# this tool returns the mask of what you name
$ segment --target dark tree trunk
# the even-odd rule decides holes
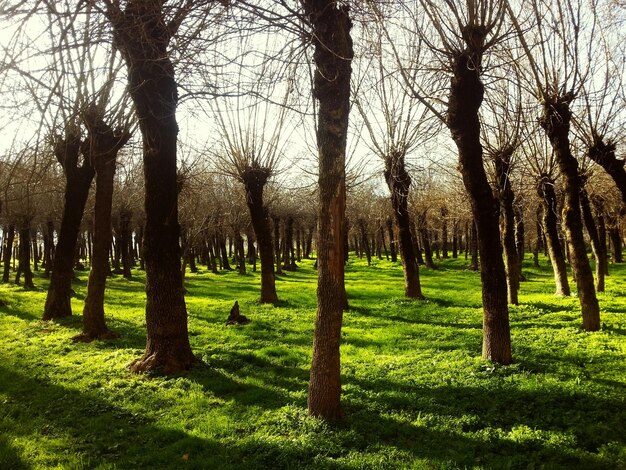
[[[505,258],[505,267],[507,279],[507,292],[509,303],[514,305],[518,305],[519,278],[520,270],[520,262],[518,258],[517,249],[515,238],[515,224],[513,203],[514,197],[509,176],[510,172],[510,163],[514,148],[507,148],[500,151],[494,155],[494,158],[500,203],[501,215],[502,239]]]
[[[465,231],[464,239],[465,237],[464,244],[464,255],[466,262],[468,259],[468,257],[470,249],[470,233],[469,222],[465,222],[465,226],[464,233]]]
[[[533,251],[533,262],[535,267],[539,268],[539,259],[538,255],[542,248],[543,235],[542,216],[542,209],[544,204],[538,204],[536,211],[536,232],[535,247]]]
[[[289,216],[285,219],[284,230],[284,244],[283,269],[289,271],[294,271],[298,268],[295,262],[295,255],[293,245],[294,221],[293,217]]]
[[[30,265],[31,251],[31,235],[30,220],[24,220],[20,228],[19,233],[20,240],[19,243],[19,265],[15,280],[15,284],[19,284],[20,273],[24,275],[24,288],[30,289],[34,288],[33,280],[33,276]]]
[[[346,304],[344,280],[344,244],[346,191],[345,182],[345,159],[350,101],[351,60],[353,56],[352,41],[350,35],[351,24],[348,7],[329,0],[302,0],[307,20],[311,28],[311,40],[315,46],[314,59],[316,65],[313,94],[319,103],[318,114],[317,140],[319,155],[319,212],[318,249],[318,305],[315,328],[308,397],[309,414],[331,420],[342,418],[343,413],[340,402],[341,389],[340,368],[340,341],[343,310]]]
[[[571,153],[569,138],[569,131],[571,115],[569,105],[574,97],[570,94],[551,97],[544,100],[544,114],[540,122],[546,133],[552,145],[563,178],[565,198],[563,210],[564,220],[572,267],[575,275],[583,320],[583,328],[588,331],[597,331],[600,327],[599,305],[596,295],[593,276],[585,246],[583,234],[583,226],[580,207],[580,194],[581,186],[577,160]]]
[[[224,234],[220,231],[218,234],[217,239],[222,268],[222,269],[230,271],[232,269],[230,265],[227,250],[226,242]]]
[[[302,253],[301,247],[302,243],[302,230],[299,226],[296,232],[296,258],[297,262],[301,262],[302,257],[301,253]]]
[[[419,238],[417,234],[416,224],[413,220],[411,223],[411,234],[414,245],[414,251],[416,254],[416,260],[419,265],[425,265],[424,261],[419,243]]]
[[[55,156],[63,168],[66,177],[65,198],[62,219],[53,264],[50,282],[43,314],[43,320],[52,320],[72,316],[71,301],[74,259],[76,251],[80,226],[92,180],[94,175],[94,170],[88,159],[83,159],[82,167],[78,165],[81,144],[80,136],[68,133],[64,139],[59,138],[55,146]]]
[[[30,236],[32,253],[33,265],[33,270],[38,272],[39,268],[40,254],[38,239],[38,234],[37,230],[31,230]]]
[[[419,267],[416,258],[411,231],[411,222],[408,207],[408,199],[411,180],[405,166],[405,155],[401,152],[386,155],[384,175],[391,194],[391,201],[396,223],[399,241],[399,249],[403,268],[405,284],[405,296],[410,298],[423,299],[419,275]]]
[[[130,365],[132,371],[160,370],[167,374],[190,369],[198,360],[193,354],[189,343],[186,308],[183,290],[179,241],[180,228],[178,222],[176,151],[178,128],[175,115],[178,97],[173,65],[169,57],[168,45],[176,28],[169,28],[161,2],[147,2],[143,0],[129,0],[122,11],[116,3],[107,3],[107,15],[114,28],[114,41],[124,57],[128,68],[129,90],[134,103],[143,140],[143,156],[145,183],[145,212],[144,251],[146,274],[146,311],[147,343],[144,355]]]
[[[11,260],[13,251],[13,247],[15,235],[15,227],[12,223],[7,227],[5,227],[4,231],[5,235],[4,239],[3,262],[3,283],[8,283],[10,279]]]
[[[276,216],[272,217],[273,222],[274,238],[273,240],[274,244],[274,250],[276,266],[276,274],[282,274],[281,254],[280,245],[280,218]]]
[[[312,246],[313,236],[316,229],[316,225],[314,222],[309,228],[307,235],[307,237],[305,247],[305,253],[304,257],[309,260],[312,250]]]
[[[484,89],[480,79],[480,71],[482,55],[482,47],[474,42],[483,43],[485,32],[477,29],[463,32],[473,46],[456,55],[453,62],[453,74],[448,105],[448,125],[459,152],[459,165],[465,187],[468,193],[477,227],[480,257],[483,310],[483,343],[482,354],[484,358],[503,364],[509,364],[512,360],[507,294],[507,284],[500,237],[498,203],[493,196],[483,165],[483,151],[480,141],[480,130],[479,109],[483,99]]]
[[[239,230],[233,229],[234,237],[234,246],[237,262],[237,266],[239,274],[246,274],[246,258],[245,254],[244,241]]]
[[[270,169],[256,166],[248,167],[242,176],[246,193],[246,201],[250,214],[252,224],[258,244],[261,268],[261,285],[260,302],[275,304],[278,300],[275,284],[274,263],[274,251],[268,211],[263,199],[263,193],[265,185],[270,175]]]
[[[424,250],[424,256],[425,266],[431,269],[435,269],[436,267],[433,260],[433,256],[427,224],[426,217],[425,213],[419,216],[418,229]]]
[[[614,223],[609,226],[608,232],[612,250],[612,259],[614,263],[623,263],[622,246],[622,241],[617,218],[615,218]]]
[[[52,221],[48,220],[43,234],[44,246],[43,250],[44,254],[42,266],[44,269],[44,277],[49,278],[52,267],[53,262],[54,240],[54,225]]]
[[[616,158],[615,154],[616,146],[614,142],[605,142],[603,137],[594,132],[593,140],[587,153],[588,157],[602,167],[611,177],[617,186],[621,194],[623,204],[626,204],[626,177],[625,160]]]
[[[542,175],[538,187],[538,193],[543,202],[543,231],[554,274],[556,289],[555,294],[559,296],[569,296],[570,292],[564,255],[559,238],[557,220],[557,200],[554,188],[554,182],[548,175]]]
[[[591,210],[589,198],[586,190],[583,185],[581,189],[580,198],[581,210],[584,222],[591,244],[594,257],[596,261],[595,278],[596,283],[595,286],[597,292],[604,292],[605,288],[605,283],[604,274],[606,270],[605,264],[607,264],[606,251],[601,245],[599,236],[595,221]]]
[[[125,208],[120,211],[120,246],[122,266],[122,273],[124,278],[128,279],[132,279],[132,231],[131,222],[132,214],[131,210]]]
[[[105,339],[117,336],[109,330],[105,322],[104,301],[106,279],[110,271],[108,255],[112,237],[111,224],[111,210],[112,206],[117,155],[119,150],[130,139],[130,134],[123,132],[117,132],[95,115],[88,120],[89,140],[89,145],[84,148],[86,157],[90,160],[96,172],[96,179],[93,237],[93,243],[91,265],[83,314],[83,331],[73,340],[87,342],[97,339]]]

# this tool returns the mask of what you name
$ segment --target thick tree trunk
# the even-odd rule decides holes
[[[556,290],[555,295],[562,296],[569,296],[570,292],[564,255],[559,238],[557,220],[557,200],[554,188],[554,182],[548,175],[542,175],[538,187],[538,194],[541,198],[543,202],[543,231],[554,275]]]
[[[410,298],[423,299],[419,275],[419,268],[414,249],[413,239],[411,233],[411,222],[408,207],[408,199],[411,180],[405,166],[405,156],[403,152],[386,155],[384,176],[391,194],[391,201],[396,223],[399,241],[399,249],[403,268],[405,284],[405,296]]]
[[[146,274],[146,312],[147,342],[144,356],[130,364],[131,371],[160,370],[166,374],[190,369],[198,360],[193,354],[189,343],[186,308],[182,284],[178,220],[176,154],[178,128],[175,115],[178,95],[173,66],[170,60],[168,48],[173,31],[169,29],[161,3],[141,0],[129,0],[123,12],[113,3],[109,3],[107,12],[114,29],[114,40],[125,59],[128,67],[129,90],[134,103],[143,140],[143,157],[145,181],[145,212],[144,251]]]
[[[315,47],[314,58],[316,66],[313,95],[319,101],[317,137],[319,157],[319,217],[318,246],[318,306],[316,318],[308,398],[309,414],[331,420],[340,418],[343,414],[340,403],[341,388],[340,369],[340,341],[343,310],[346,304],[344,280],[344,243],[346,191],[345,182],[345,159],[350,101],[351,60],[353,56],[352,41],[350,35],[351,24],[348,7],[329,0],[302,0],[307,18],[312,29],[311,39]]]
[[[614,223],[611,224],[608,230],[609,238],[611,243],[612,255],[612,259],[614,263],[623,263],[622,246],[622,241],[617,219],[618,218],[614,218]]]
[[[509,176],[510,172],[510,165],[513,149],[507,148],[500,151],[494,157],[500,203],[501,215],[502,240],[505,258],[505,265],[507,280],[508,302],[514,305],[518,305],[518,298],[520,265],[515,238],[515,224],[513,203],[514,197]]]
[[[454,58],[450,94],[448,105],[448,125],[459,152],[459,165],[465,187],[468,193],[477,227],[480,257],[483,309],[483,358],[502,364],[508,364],[512,361],[508,306],[507,301],[507,283],[500,239],[498,203],[493,196],[483,165],[483,151],[480,141],[480,122],[478,112],[483,99],[484,89],[479,77],[482,51],[480,44],[458,54]],[[464,32],[473,41],[481,43],[484,39],[484,32],[477,30]]]
[[[55,155],[62,166],[66,177],[65,200],[61,224],[54,258],[52,271],[42,320],[52,320],[72,316],[71,301],[74,259],[76,251],[80,226],[92,180],[94,175],[94,170],[88,159],[84,159],[82,166],[78,167],[78,160],[81,144],[79,136],[68,134],[65,139],[59,139],[55,146]]]
[[[575,275],[583,320],[583,328],[588,331],[597,331],[600,327],[599,305],[596,295],[593,276],[588,259],[584,242],[582,220],[580,206],[580,194],[581,186],[577,160],[571,153],[569,141],[569,131],[571,115],[569,105],[574,96],[568,94],[564,96],[557,96],[546,99],[544,103],[544,114],[540,122],[546,133],[552,145],[563,178],[565,198],[563,210],[564,220],[572,267]]]
[[[106,279],[110,272],[108,257],[109,249],[112,240],[111,217],[117,154],[119,150],[130,139],[130,134],[123,132],[116,132],[102,120],[94,116],[88,122],[90,145],[85,150],[96,171],[96,181],[92,254],[91,259],[91,265],[83,314],[83,328],[82,333],[74,338],[75,341],[88,342],[97,339],[106,339],[118,336],[110,331],[106,325],[104,307],[104,298],[106,283]]]

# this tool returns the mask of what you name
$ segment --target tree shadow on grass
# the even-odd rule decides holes
[[[409,448],[419,457],[451,459],[458,464],[472,466],[476,464],[475,456],[483,456],[482,464],[492,468],[515,462],[525,468],[531,463],[552,468],[612,468],[612,462],[598,458],[597,454],[601,447],[611,442],[626,443],[625,413],[619,400],[603,398],[588,394],[556,389],[523,390],[512,385],[478,386],[444,385],[427,387],[400,382],[386,378],[362,378],[348,376],[345,381],[346,385],[352,385],[347,399],[348,411],[353,417],[352,427],[367,433],[363,426],[374,428],[369,432],[391,442],[414,442]],[[412,427],[401,426],[401,431],[397,430],[393,420],[384,416],[400,411],[418,421],[424,417],[437,415],[439,424],[451,421],[452,432],[441,432],[448,435],[444,442],[429,442]],[[521,425],[534,431],[550,431],[558,435],[574,434],[573,445],[566,440],[558,446],[532,438],[518,442],[502,435]]]

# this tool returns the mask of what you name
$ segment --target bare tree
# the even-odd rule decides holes
[[[528,18],[534,23],[531,32],[522,30],[517,14],[508,5],[508,11],[528,60],[529,80],[534,94],[541,104],[540,124],[551,143],[563,180],[565,199],[563,211],[565,228],[571,261],[577,284],[583,320],[583,329],[594,332],[600,328],[599,304],[596,295],[593,276],[587,256],[583,234],[583,224],[580,206],[581,183],[578,163],[573,154],[570,142],[570,127],[572,119],[571,105],[585,82],[589,79],[590,41],[597,27],[594,14],[588,22],[587,13],[593,13],[593,9],[588,11],[582,1],[568,0],[556,4],[556,9],[536,0],[526,3]]]

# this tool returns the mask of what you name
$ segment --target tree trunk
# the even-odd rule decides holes
[[[442,257],[445,259],[449,258],[448,253],[448,212],[447,208],[443,207],[440,210],[440,214],[442,222]]]
[[[64,318],[72,315],[71,302],[73,271],[74,261],[81,222],[94,173],[94,169],[88,159],[84,159],[82,166],[78,166],[78,159],[81,145],[80,136],[69,133],[64,139],[59,138],[55,146],[55,155],[63,168],[66,179],[64,207],[53,264],[50,282],[44,309],[43,320],[50,320]]]
[[[564,255],[559,238],[557,222],[557,200],[554,188],[554,181],[546,175],[542,175],[538,187],[538,193],[543,202],[543,230],[548,252],[551,262],[555,280],[556,290],[555,295],[562,296],[569,296],[570,292]]]
[[[276,274],[282,274],[281,254],[280,247],[280,218],[276,216],[272,217],[273,222],[274,236],[274,250],[276,265]]]
[[[470,245],[471,257],[469,270],[473,271],[477,271],[479,268],[479,253],[478,234],[476,225],[475,221],[472,221],[471,226],[471,238]]]
[[[414,249],[414,245],[411,233],[411,222],[408,207],[408,198],[411,179],[405,167],[405,155],[401,152],[386,155],[384,176],[391,194],[391,201],[395,218],[399,241],[399,248],[403,269],[405,284],[405,296],[410,298],[423,299],[419,275],[419,268]]]
[[[96,173],[95,205],[94,210],[93,244],[90,271],[83,313],[83,328],[82,333],[73,339],[76,341],[88,342],[97,339],[103,339],[112,338],[117,336],[109,330],[105,322],[104,301],[106,279],[110,271],[108,256],[112,238],[111,223],[111,211],[112,207],[117,154],[119,150],[130,139],[130,134],[123,132],[116,132],[102,120],[95,117],[88,122],[90,145],[86,147],[86,154],[94,166]]]
[[[580,198],[581,210],[585,226],[590,240],[593,253],[596,262],[595,277],[596,282],[595,287],[597,292],[605,292],[605,280],[604,278],[606,269],[605,265],[607,264],[606,253],[605,249],[601,245],[600,239],[594,218],[591,210],[589,198],[586,190],[583,185],[581,189]]]
[[[3,255],[3,283],[9,283],[11,264],[11,260],[15,235],[15,226],[11,224],[4,229],[5,235]]]
[[[19,266],[15,284],[19,284],[19,273],[24,274],[24,288],[30,289],[34,288],[33,280],[33,276],[30,265],[31,251],[31,235],[30,220],[24,220],[19,232],[20,241],[19,244]]]
[[[501,213],[502,240],[505,258],[505,267],[507,279],[507,292],[509,304],[518,305],[518,297],[520,266],[515,239],[515,224],[513,204],[514,200],[514,194],[511,187],[510,174],[510,164],[513,151],[513,148],[507,148],[498,152],[494,157]]]
[[[518,205],[514,210],[515,236],[515,241],[518,260],[519,276],[519,281],[524,281],[526,280],[522,272],[523,261],[525,254],[524,250],[525,242],[525,229],[523,217],[523,213],[522,209]]]
[[[180,228],[178,222],[176,151],[178,128],[175,115],[178,95],[168,48],[173,32],[168,26],[161,2],[146,2],[142,0],[129,0],[123,11],[114,3],[108,3],[107,13],[114,29],[114,41],[124,57],[128,68],[129,90],[134,103],[143,140],[143,156],[145,183],[145,212],[144,251],[146,274],[146,311],[147,343],[144,355],[130,365],[132,371],[160,370],[165,373],[173,373],[190,369],[198,360],[193,354],[189,343],[186,308],[183,290],[179,241]]]
[[[482,56],[482,49],[477,45],[476,50],[468,49],[456,55],[453,62],[453,74],[448,105],[448,125],[459,152],[459,165],[465,187],[468,193],[477,227],[480,257],[483,310],[483,358],[502,364],[509,364],[512,360],[507,294],[507,283],[500,239],[498,203],[493,196],[483,165],[483,150],[480,141],[480,130],[479,109],[483,99],[484,87],[480,80],[480,67]],[[481,31],[470,31],[473,40],[480,40]]]
[[[620,191],[622,199],[622,203],[626,205],[626,177],[625,160],[616,158],[615,154],[616,146],[614,142],[604,142],[603,137],[594,132],[593,141],[588,150],[587,154],[589,158],[601,166],[611,177]]]
[[[52,267],[53,262],[54,240],[54,225],[52,221],[48,220],[43,234],[44,246],[43,261],[42,266],[44,269],[44,277],[49,278]]]
[[[580,206],[580,194],[581,186],[577,161],[571,152],[569,141],[569,131],[571,115],[569,105],[573,98],[571,94],[547,98],[544,103],[544,114],[540,122],[546,133],[552,145],[563,178],[565,198],[563,210],[564,220],[572,267],[575,275],[583,320],[583,328],[588,331],[597,331],[600,327],[599,305],[596,295],[593,276],[588,259],[584,242],[582,220]]]
[[[127,279],[132,279],[132,232],[131,225],[132,211],[124,207],[120,212],[120,245],[123,277]]]
[[[597,224],[596,225],[598,229],[599,247],[604,258],[604,275],[609,275],[608,266],[607,237],[605,220],[604,207],[604,203],[600,197],[595,197],[592,201],[595,209],[596,215]]]
[[[353,56],[352,41],[350,35],[351,23],[348,7],[329,0],[302,0],[307,18],[312,29],[311,38],[315,48],[314,59],[316,65],[313,94],[319,102],[317,136],[319,159],[319,205],[317,310],[308,396],[309,414],[331,420],[342,418],[343,414],[340,403],[341,388],[340,369],[340,342],[343,309],[346,304],[344,280],[344,223],[346,198],[345,175],[345,159],[350,101],[351,60]]]
[[[620,232],[617,220],[615,224],[611,225],[608,230],[609,237],[611,242],[612,254],[612,259],[614,263],[623,263],[622,246],[622,241]]]

